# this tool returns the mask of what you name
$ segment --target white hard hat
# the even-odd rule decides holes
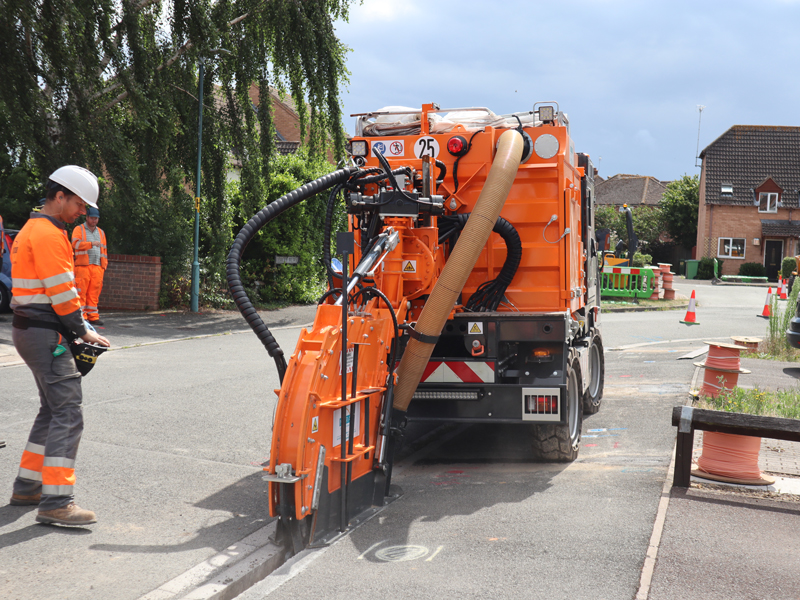
[[[67,165],[58,169],[50,175],[49,179],[65,187],[85,201],[90,206],[97,208],[97,201],[99,194],[99,187],[97,177],[90,171],[82,167],[74,165]]]

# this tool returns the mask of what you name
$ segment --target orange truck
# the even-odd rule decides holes
[[[594,169],[588,155],[575,152],[568,119],[555,102],[543,102],[524,112],[500,116],[485,108],[441,109],[434,103],[417,109],[394,107],[357,115],[356,134],[348,144],[351,165],[305,185],[266,206],[247,223],[234,242],[227,265],[229,287],[236,304],[275,361],[280,378],[269,465],[265,468],[271,515],[279,517],[279,532],[290,553],[329,540],[381,507],[389,499],[393,456],[408,420],[516,425],[529,431],[533,452],[543,460],[572,461],[577,457],[583,416],[599,410],[604,386],[604,355],[600,329],[599,258],[594,229]],[[335,233],[335,254],[342,256],[341,269],[328,268],[329,289],[320,300],[313,326],[302,330],[297,345],[288,360],[248,299],[240,278],[241,255],[256,232],[281,213],[324,192],[329,195],[325,239],[333,241],[332,221],[338,203],[345,202],[349,231]],[[326,264],[332,264],[334,251],[327,242],[322,252]]]

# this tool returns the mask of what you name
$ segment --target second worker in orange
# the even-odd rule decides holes
[[[75,281],[79,292],[84,318],[93,325],[99,326],[103,324],[98,311],[99,298],[102,290],[104,274],[108,261],[106,237],[104,231],[97,226],[100,214],[97,208],[88,206],[86,222],[72,230],[72,244],[74,253],[75,273]]]

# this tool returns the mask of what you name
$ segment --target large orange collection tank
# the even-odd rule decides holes
[[[526,152],[501,216],[514,225],[522,241],[522,258],[512,283],[505,292],[507,300],[496,310],[512,312],[578,311],[586,305],[587,281],[583,266],[586,248],[582,239],[581,180],[585,174],[570,138],[568,123],[562,118],[523,128],[526,139]],[[477,133],[457,124],[445,133],[430,133],[429,116],[438,114],[433,105],[424,105],[420,115],[420,133],[413,135],[364,138],[369,146],[362,163],[368,167],[379,166],[372,148],[384,148],[384,155],[392,167],[403,165],[422,171],[422,157],[431,156],[444,164],[447,173],[435,191],[446,198],[445,207],[451,213],[467,213],[471,211],[488,175],[498,138],[507,128],[487,127]],[[485,250],[481,255],[463,291],[465,299],[474,293],[480,284],[497,276],[506,258],[506,247],[499,234],[493,234]],[[469,151],[460,157],[448,152],[448,143],[455,138]]]

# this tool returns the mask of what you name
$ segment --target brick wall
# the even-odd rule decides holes
[[[774,237],[764,238],[762,233],[761,218],[768,219],[791,220],[793,209],[779,208],[776,213],[759,213],[756,206],[701,205],[705,210],[701,211],[698,223],[698,259],[704,256],[717,257],[719,237],[745,238],[745,256],[741,258],[723,258],[723,275],[737,275],[741,264],[745,262],[754,262],[764,264],[764,250],[766,239],[784,240],[783,256],[793,256],[797,251],[796,239]],[[759,239],[759,246],[753,243],[755,239]]]
[[[161,257],[110,254],[108,267],[105,273],[103,287],[99,302],[99,309],[151,310],[158,309],[161,277]]]

